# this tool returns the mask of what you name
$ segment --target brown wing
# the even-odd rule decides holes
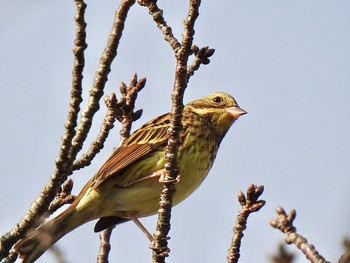
[[[116,174],[121,170],[136,161],[163,145],[165,147],[167,139],[167,131],[170,123],[169,114],[165,114],[148,122],[134,132],[120,147],[116,149],[100,169],[95,176],[92,183],[92,187],[96,187],[107,179]]]

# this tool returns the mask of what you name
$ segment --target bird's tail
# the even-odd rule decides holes
[[[21,258],[23,263],[30,263],[36,260],[47,250],[57,241],[58,241],[61,236],[62,235],[58,236],[54,228],[55,228],[51,221],[36,229],[31,232],[28,236],[16,243],[14,248],[18,254],[19,252],[19,257]]]
[[[43,225],[29,233],[25,238],[19,241],[15,244],[14,249],[18,254],[23,263],[31,263],[38,259],[38,258],[62,237],[80,225],[84,223],[77,219],[76,213],[74,212],[75,204],[72,204],[68,209],[51,220],[43,224]]]

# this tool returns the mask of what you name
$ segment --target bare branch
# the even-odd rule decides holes
[[[137,74],[135,74],[132,79],[128,88],[125,83],[122,82],[120,86],[120,90],[124,100],[125,100],[125,104],[123,108],[122,115],[118,119],[122,124],[122,128],[120,132],[121,137],[121,141],[123,141],[130,136],[130,133],[133,121],[135,121],[141,117],[142,113],[142,109],[138,110],[134,113],[135,103],[138,93],[142,90],[146,83],[146,79],[144,78],[137,80]]]
[[[241,241],[244,235],[243,232],[247,226],[247,222],[248,218],[251,213],[259,211],[265,204],[265,200],[258,200],[264,190],[264,186],[262,185],[258,186],[251,184],[247,190],[246,197],[241,190],[238,195],[238,200],[242,208],[237,217],[236,225],[233,229],[234,235],[232,239],[231,244],[227,258],[227,262],[230,263],[238,262],[240,255],[240,251]]]
[[[135,106],[135,102],[137,98],[138,93],[142,90],[146,83],[146,79],[144,78],[137,80],[137,73],[132,78],[129,88],[122,82],[120,86],[120,90],[123,97],[119,100],[117,110],[113,116],[114,116],[122,123],[122,127],[120,132],[121,136],[121,143],[129,137],[133,121],[134,121],[141,117],[142,110],[134,111]],[[97,263],[107,263],[111,247],[110,242],[111,235],[115,225],[104,230],[100,234],[100,239],[101,241],[100,246],[100,250],[97,259]]]
[[[109,135],[110,130],[114,127],[114,123],[116,119],[116,117],[123,107],[124,103],[117,102],[116,96],[113,92],[111,95],[105,97],[104,100],[107,107],[107,112],[105,116],[99,133],[96,139],[91,143],[90,147],[86,153],[82,155],[79,159],[75,160],[73,164],[73,170],[77,170],[89,165],[93,159],[100,151],[104,147],[104,143]]]
[[[191,76],[193,76],[195,71],[198,70],[201,64],[206,65],[210,63],[209,57],[210,57],[214,54],[215,50],[216,49],[212,49],[207,46],[200,49],[195,45],[193,45],[191,49],[195,56],[195,58],[193,62],[187,69],[187,76],[188,80]]]
[[[305,254],[307,259],[314,263],[323,263],[328,262],[320,255],[312,244],[309,244],[305,238],[297,233],[296,229],[293,225],[293,222],[296,217],[296,212],[293,208],[287,215],[283,208],[279,207],[276,210],[278,215],[276,218],[270,221],[271,226],[278,229],[286,235],[285,241],[288,245],[293,243]]]
[[[56,169],[52,175],[49,184],[45,186],[40,195],[33,203],[30,208],[20,221],[8,232],[1,237],[0,242],[0,258],[8,256],[8,252],[15,242],[21,238],[32,228],[34,228],[40,224],[44,218],[42,216],[46,213],[51,201],[53,200],[61,184],[66,178],[70,172],[69,165],[72,161],[69,157],[72,145],[72,140],[75,134],[75,128],[77,124],[77,118],[80,108],[80,104],[82,100],[81,95],[81,87],[82,71],[84,64],[84,58],[83,53],[86,47],[85,40],[85,27],[84,16],[86,5],[82,0],[76,0],[77,14],[75,18],[77,24],[76,39],[75,41],[76,45],[74,49],[75,58],[75,63],[73,73],[73,81],[71,95],[70,107],[68,111],[68,117],[65,125],[66,129],[58,155],[56,159]]]
[[[117,49],[122,33],[127,15],[130,8],[135,2],[135,0],[124,0],[117,11],[114,23],[105,49],[100,60],[100,65],[98,71],[97,69],[93,86],[90,91],[90,99],[87,109],[83,112],[81,122],[76,131],[78,111],[80,110],[82,70],[84,65],[83,52],[86,47],[85,40],[85,30],[84,13],[86,5],[81,1],[76,1],[77,7],[77,14],[76,19],[77,23],[76,46],[74,50],[75,58],[75,66],[73,72],[72,98],[70,104],[67,121],[65,125],[66,131],[62,139],[62,144],[56,162],[56,169],[52,175],[49,184],[45,186],[40,195],[34,202],[29,210],[19,223],[14,226],[10,231],[1,237],[0,242],[0,257],[6,257],[10,249],[16,241],[24,236],[26,232],[40,224],[44,219],[43,215],[46,213],[51,201],[53,200],[60,186],[72,172],[73,164],[77,154],[81,149],[91,127],[93,117],[99,108],[99,101],[103,94],[103,89],[107,80],[107,76],[110,71],[111,64],[117,53]]]
[[[101,232],[99,236],[100,238],[100,250],[97,258],[97,262],[100,263],[107,263],[109,262],[108,258],[111,247],[110,243],[110,239],[112,232],[115,227],[116,226],[111,226],[113,227],[110,227]]]
[[[199,14],[200,0],[190,0],[190,6],[188,15],[184,22],[184,30],[181,47],[175,55],[177,61],[174,88],[172,96],[172,106],[170,127],[168,131],[168,143],[166,149],[165,157],[166,161],[165,166],[166,173],[162,192],[160,198],[156,231],[154,235],[153,248],[153,263],[165,262],[165,258],[168,254],[169,250],[167,246],[168,235],[170,228],[170,221],[173,196],[176,190],[174,185],[178,180],[179,172],[177,160],[177,154],[180,143],[179,136],[182,127],[181,123],[183,106],[183,96],[188,83],[187,72],[187,65],[188,59],[191,53],[191,48],[195,31],[194,30],[194,24]]]
[[[148,9],[150,14],[152,15],[153,19],[156,23],[158,28],[163,32],[164,38],[170,45],[174,51],[176,54],[181,47],[181,45],[178,41],[173,35],[171,27],[167,25],[167,23],[164,18],[163,16],[163,12],[157,5],[157,1],[155,0],[138,0],[138,3],[142,6],[146,6]]]
[[[115,14],[115,19],[113,24],[111,33],[110,33],[106,47],[101,57],[99,67],[96,72],[96,73],[93,85],[90,91],[90,98],[87,109],[82,113],[82,119],[80,124],[77,129],[77,133],[73,139],[73,146],[70,152],[70,156],[73,160],[77,154],[81,149],[89,131],[91,127],[92,123],[92,119],[94,115],[99,109],[99,101],[103,94],[103,90],[106,83],[108,79],[107,77],[111,69],[111,64],[117,54],[117,49],[121,38],[128,12],[131,7],[135,2],[135,0],[123,0]]]
[[[68,138],[70,143],[75,133],[75,128],[77,124],[78,114],[80,110],[80,104],[82,101],[82,87],[83,73],[85,62],[84,52],[87,47],[86,38],[86,29],[85,14],[86,4],[81,0],[75,0],[77,9],[77,13],[75,17],[76,25],[76,37],[74,41],[75,45],[73,49],[74,59],[74,65],[72,73],[72,83],[71,98],[72,98],[70,103],[71,109],[75,109],[68,114],[72,114],[71,118],[72,122],[65,127],[69,130],[69,134],[72,138]]]
[[[50,215],[53,213],[63,205],[72,203],[75,199],[76,197],[70,193],[73,187],[73,180],[70,178],[69,177],[61,187],[59,193],[58,193],[56,198],[50,205],[48,209],[48,215]]]

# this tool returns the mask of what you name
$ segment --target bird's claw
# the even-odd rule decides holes
[[[167,179],[165,173],[164,173],[160,176],[159,181],[161,183],[172,183],[176,184],[180,182],[180,175],[177,175],[175,179]]]
[[[163,247],[156,246],[154,240],[150,243],[149,248],[158,252],[157,254],[160,256],[164,257],[168,257],[170,252],[170,250],[167,246]],[[167,240],[171,239],[169,238],[171,237],[166,237]]]

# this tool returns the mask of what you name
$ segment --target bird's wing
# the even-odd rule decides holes
[[[120,147],[116,149],[100,169],[95,176],[92,183],[92,187],[96,187],[106,180],[120,171],[124,168],[148,154],[163,145],[165,147],[167,140],[167,132],[170,122],[170,113],[158,117],[148,122],[134,132],[130,136]]]

